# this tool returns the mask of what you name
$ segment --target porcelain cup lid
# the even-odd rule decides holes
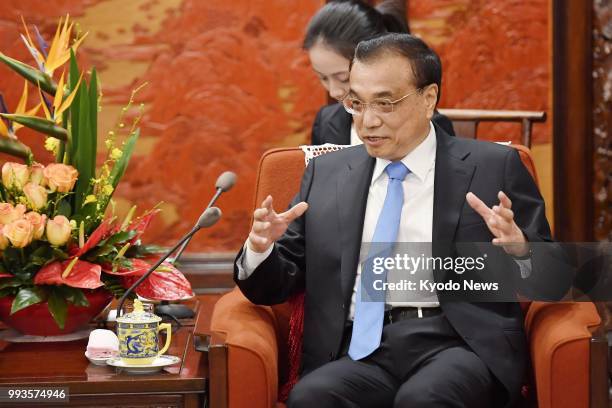
[[[118,323],[152,323],[162,321],[161,317],[158,316],[149,311],[145,310],[142,303],[139,299],[134,299],[133,303],[134,307],[132,312],[123,315],[117,318]]]

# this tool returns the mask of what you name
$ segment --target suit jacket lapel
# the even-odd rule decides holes
[[[367,199],[373,171],[375,163],[375,159],[367,155],[365,148],[361,147],[353,160],[349,162],[338,178],[337,193],[337,201],[340,223],[340,235],[342,252],[341,259],[341,288],[345,305],[349,304],[354,286],[360,250]],[[434,243],[434,255],[445,256],[435,249],[448,246],[439,246],[438,243],[453,243],[462,208],[476,167],[464,160],[471,154],[468,149],[459,145],[436,125],[437,143],[435,171],[432,239]]]
[[[467,148],[463,147],[436,125],[437,143],[435,170],[432,240],[435,243],[453,243],[462,209],[466,202],[465,196],[468,191],[475,169],[475,165],[465,161],[470,152]]]
[[[328,139],[329,143],[345,145],[350,143],[350,130],[352,122],[352,116],[347,112],[346,112],[341,104],[338,104],[328,122],[328,135],[330,136]]]
[[[375,162],[375,159],[367,155],[365,148],[361,147],[356,159],[348,163],[343,172],[338,178],[337,195],[337,201],[340,223],[340,235],[342,252],[341,259],[341,289],[345,304],[349,304],[355,280],[358,262],[368,193]]]

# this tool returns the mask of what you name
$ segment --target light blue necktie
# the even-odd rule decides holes
[[[362,267],[360,286],[358,286],[351,340],[348,353],[353,360],[359,360],[368,356],[379,347],[382,334],[385,304],[385,291],[374,291],[373,286],[374,280],[381,280],[386,283],[386,270],[381,274],[373,274],[372,262],[367,260]],[[397,238],[400,224],[401,212],[404,200],[402,182],[410,171],[402,162],[391,162],[385,169],[389,177],[387,191],[383,207],[378,219],[372,242],[381,244],[373,244],[368,256],[370,260],[374,257],[389,256]],[[362,288],[366,288],[366,292],[362,294]]]

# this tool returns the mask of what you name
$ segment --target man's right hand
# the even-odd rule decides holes
[[[283,235],[292,221],[299,217],[307,210],[308,206],[307,202],[300,202],[288,210],[279,214],[274,211],[273,206],[273,198],[269,194],[259,208],[254,211],[254,221],[247,242],[248,247],[255,252],[263,253],[277,240]]]

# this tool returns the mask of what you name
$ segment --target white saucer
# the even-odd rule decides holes
[[[109,358],[106,362],[107,365],[113,366],[134,374],[147,374],[154,373],[161,370],[164,367],[178,363],[182,360],[178,357],[169,355],[161,355],[156,358],[151,364],[145,365],[128,365],[119,357]]]
[[[100,366],[106,366],[107,364],[107,360],[111,357],[99,358],[94,358],[89,356],[87,351],[85,351],[85,356],[92,364]]]

